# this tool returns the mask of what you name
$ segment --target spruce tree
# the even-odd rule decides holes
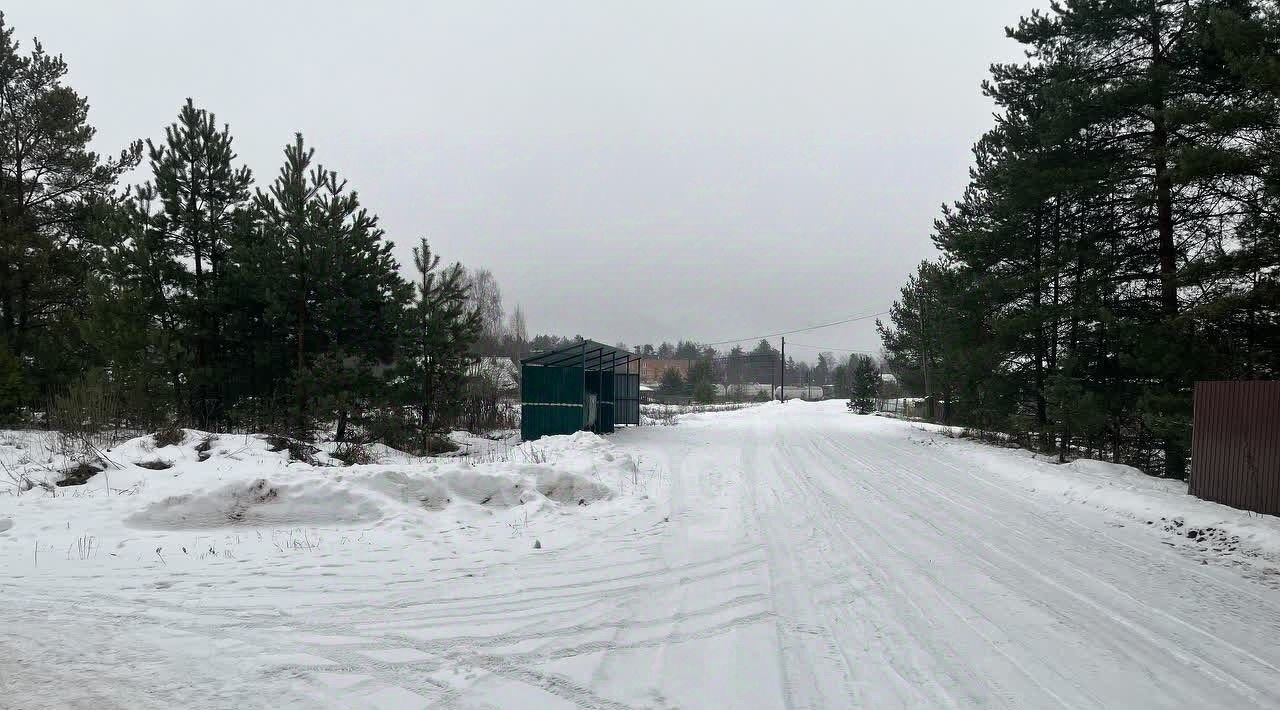
[[[860,414],[868,414],[875,411],[875,400],[880,378],[880,374],[873,359],[865,355],[854,355],[852,366],[852,384],[848,408]]]
[[[710,359],[700,359],[693,363],[689,370],[688,380],[690,387],[690,392],[694,401],[701,403],[712,403],[715,399],[714,373]]]
[[[659,390],[663,395],[670,396],[679,396],[685,393],[685,380],[680,371],[674,368],[666,368],[662,373],[659,385]]]

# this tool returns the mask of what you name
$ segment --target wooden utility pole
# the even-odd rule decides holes
[[[785,402],[785,392],[786,380],[785,375],[786,369],[785,346],[785,337],[781,338],[780,370],[781,382],[779,391],[780,395],[780,401]]]

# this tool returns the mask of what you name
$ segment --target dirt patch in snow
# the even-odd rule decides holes
[[[100,462],[81,462],[63,470],[61,479],[56,482],[56,486],[60,487],[81,485],[94,476],[102,472],[106,469],[106,465]]]
[[[197,460],[201,462],[206,461],[212,456],[211,452],[213,443],[217,440],[216,435],[208,434],[202,440],[200,444],[195,447],[197,454]]]
[[[548,467],[541,467],[536,476],[537,489],[540,494],[553,501],[566,504],[585,505],[612,497],[612,490],[602,483],[582,476]]]
[[[140,467],[151,470],[167,470],[173,466],[172,462],[159,459],[141,462],[134,464]]]
[[[1211,526],[1202,526],[1198,527],[1186,524],[1182,518],[1174,518],[1170,519],[1162,517],[1159,524],[1164,531],[1180,537],[1184,537],[1200,546],[1202,551],[1222,553],[1236,551],[1241,541],[1240,537],[1219,528]],[[1147,523],[1154,525],[1154,520]]]

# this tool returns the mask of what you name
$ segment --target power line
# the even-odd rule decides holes
[[[790,346],[796,347],[809,348],[821,351],[845,352],[875,356],[879,353],[855,349],[831,347],[820,346],[795,343],[789,343]]]
[[[885,315],[889,314],[889,311],[851,317],[828,323],[768,334],[702,344],[706,346],[711,346],[765,339],[826,328]]]

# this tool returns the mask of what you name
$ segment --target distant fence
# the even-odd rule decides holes
[[[1189,492],[1197,497],[1260,513],[1280,515],[1280,381],[1217,381],[1196,383],[1194,395],[1192,470]]]

